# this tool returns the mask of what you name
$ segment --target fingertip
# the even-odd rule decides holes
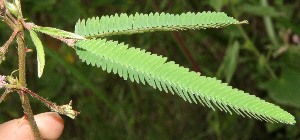
[[[40,133],[44,139],[48,139],[50,140],[54,139],[58,139],[62,133],[63,131],[64,126],[64,122],[60,115],[54,112],[45,112],[47,113],[43,113],[36,115],[35,114],[35,119],[37,123],[38,127],[40,131]]]
[[[62,133],[64,126],[64,122],[62,118],[56,113],[52,112],[45,112],[47,113],[42,113],[34,116],[36,122],[39,129],[40,133],[43,138],[43,139],[54,140],[59,138]],[[4,123],[0,125],[0,136],[1,140],[2,138],[7,140],[22,139],[34,139],[33,133],[30,126],[28,121],[23,118],[21,119],[15,119]]]

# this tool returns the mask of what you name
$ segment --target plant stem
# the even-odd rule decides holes
[[[16,1],[18,6],[19,14],[17,18],[17,21],[6,9],[3,0],[0,0],[0,16],[7,25],[14,30],[13,34],[3,47],[3,51],[6,51],[9,45],[15,36],[16,36],[18,45],[18,52],[19,72],[19,84],[24,87],[26,87],[26,72],[25,74],[26,69],[25,65],[26,51],[24,36],[24,28],[21,22],[18,22],[23,18],[21,10],[21,6],[20,1]],[[25,117],[29,122],[29,123],[34,135],[35,140],[42,140],[42,138],[39,132],[39,130],[35,121],[28,97],[23,91],[18,91],[21,101]],[[9,18],[6,16],[8,14]],[[2,52],[2,47],[1,50]]]
[[[8,11],[7,15],[8,17],[15,25],[19,23],[17,21]]]
[[[9,20],[9,18],[5,16],[6,17],[2,17],[4,22],[6,22],[8,26],[9,25],[13,30],[14,28],[15,30],[16,26],[13,21],[12,22],[10,18]]]
[[[9,47],[9,46],[17,34],[18,32],[18,30],[14,30],[14,31],[7,42],[3,45],[4,46],[0,48],[0,64],[3,59]]]
[[[5,97],[12,91],[8,89],[7,88],[1,96],[0,99],[0,104],[3,100],[4,102]]]
[[[175,39],[178,43],[179,46],[185,57],[192,66],[194,70],[194,71],[199,72],[200,72],[200,69],[197,63],[193,57],[191,53],[187,47],[186,46],[182,38],[178,32],[174,32],[173,35]]]
[[[27,93],[33,97],[37,99],[43,103],[50,109],[53,111],[57,112],[57,113],[65,115],[73,119],[79,114],[81,113],[79,112],[78,112],[72,109],[72,100],[68,103],[70,104],[60,106],[50,101],[49,101],[35,93],[24,87],[22,87],[19,89]]]
[[[24,87],[26,87],[26,81],[25,64],[26,52],[24,36],[24,30],[20,22],[19,26],[21,29],[20,28],[20,33],[17,34],[18,52],[19,60],[19,84]],[[28,97],[23,91],[19,91],[18,93],[19,93],[22,105],[24,112],[25,115],[28,120],[32,130],[33,130],[33,133],[36,140],[42,140],[42,138],[40,134],[36,123],[34,119],[33,114]]]

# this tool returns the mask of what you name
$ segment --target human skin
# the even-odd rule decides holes
[[[42,113],[34,116],[36,122],[39,129],[41,135],[43,139],[52,140],[58,139],[62,133],[64,126],[64,122],[63,120],[57,113],[53,112],[45,112],[47,113]],[[26,140],[34,140],[34,136],[28,121],[23,117],[23,118],[19,119],[15,119],[4,123],[0,125],[0,139],[11,140],[15,140],[19,139]]]

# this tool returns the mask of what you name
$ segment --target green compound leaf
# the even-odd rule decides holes
[[[215,28],[219,28],[233,24],[238,24],[247,23],[247,21],[240,22],[233,18],[228,16],[222,12],[211,12],[193,13],[189,12],[178,15],[179,14],[159,13],[141,14],[137,13],[134,15],[128,15],[123,13],[119,15],[117,14],[109,16],[96,17],[90,18],[86,20],[80,20],[76,23],[75,28],[75,33],[79,35],[83,36],[87,38],[96,38],[110,36],[114,35],[129,34],[158,31],[174,31],[192,29],[196,30],[197,29]]]
[[[32,30],[38,31],[45,34],[58,38],[63,38],[78,39],[85,39],[85,38],[79,35],[69,32],[55,28],[49,27],[34,26],[33,25]]]
[[[30,35],[33,42],[36,48],[37,53],[38,69],[38,77],[40,78],[42,76],[45,64],[45,55],[42,43],[41,42],[36,33],[32,30],[30,30]]]
[[[130,48],[122,43],[120,44],[114,41],[107,41],[103,39],[95,39],[91,40],[80,40],[74,45],[78,47],[77,52],[81,60],[94,66],[100,67],[110,73],[111,72],[118,75],[126,80],[129,79],[134,82],[146,84],[147,83],[154,88],[167,92],[175,93],[185,100],[190,102],[199,103],[215,110],[214,106],[218,108],[222,111],[232,114],[233,111],[240,115],[245,116],[252,117],[259,120],[263,120],[271,122],[278,122],[290,124],[294,124],[296,119],[292,115],[275,105],[264,101],[253,95],[249,95],[249,94],[237,89],[234,89],[226,84],[217,79],[203,76],[186,68],[180,66],[172,61],[167,62],[167,58],[153,54],[137,48]]]

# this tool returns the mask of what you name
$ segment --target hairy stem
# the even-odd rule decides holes
[[[4,46],[0,48],[0,64],[3,59],[9,47],[9,46],[17,34],[18,32],[18,30],[14,30],[14,31],[7,42],[3,45]]]
[[[7,15],[8,17],[11,21],[12,22],[16,25],[17,24],[18,24],[17,20],[8,12]]]
[[[12,20],[5,16],[3,17],[2,17],[4,22],[5,22],[13,29],[15,29],[17,27],[15,23],[12,21],[10,21]]]
[[[23,30],[21,23],[19,25],[21,29],[20,28],[20,32],[17,36],[18,49],[19,63],[19,84],[22,86],[26,87],[26,81],[25,64],[26,52],[24,36]],[[33,130],[33,133],[36,140],[42,140],[41,136],[38,129],[37,125],[34,119],[33,114],[28,97],[23,91],[21,91],[17,93],[19,93],[22,105],[24,112],[25,115],[28,120],[32,130]]]
[[[0,99],[0,104],[3,100],[4,102],[5,97],[12,91],[8,89],[7,88],[1,96]]]

